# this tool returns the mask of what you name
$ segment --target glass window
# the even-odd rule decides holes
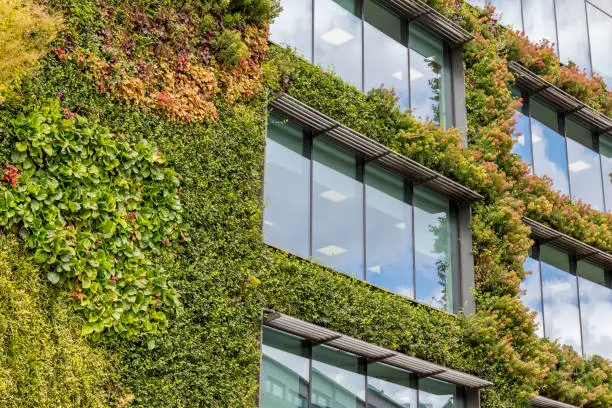
[[[357,176],[357,161],[354,155],[325,140],[315,139],[313,149],[313,257],[329,267],[363,279],[363,185]]]
[[[564,194],[569,195],[569,181],[566,146],[565,139],[559,132],[557,120],[557,113],[553,110],[535,100],[531,100],[530,102],[533,155],[533,165],[535,174],[542,176],[547,176],[551,178],[553,182],[553,188],[560,191]]]
[[[365,4],[365,18],[364,31],[365,49],[364,61],[365,71],[364,76],[365,84],[364,88],[367,92],[372,89],[381,87],[395,90],[399,105],[402,110],[409,109],[408,72],[408,50],[402,37],[402,21],[397,17],[372,1],[368,0]]]
[[[612,52],[610,52],[610,45],[612,42],[612,17],[593,6],[587,3],[587,10],[589,31],[590,35],[592,64],[593,71],[601,74],[608,85],[608,87],[612,87]]]
[[[608,358],[612,358],[612,322],[609,320],[612,315],[612,289],[606,286],[605,272],[603,268],[597,266],[585,261],[579,261],[577,267],[579,277],[578,282],[580,297],[580,302],[584,351],[585,354],[590,355],[596,354]]]
[[[403,178],[388,172],[377,166],[367,165],[365,179],[366,185],[366,256],[367,264],[366,273],[368,282],[405,296],[414,298],[413,272],[412,223],[412,208],[408,201]]]
[[[529,256],[523,266],[526,271],[531,271],[531,273],[527,275],[521,286],[523,293],[520,300],[533,311],[537,313],[535,320],[537,324],[536,333],[539,337],[544,337],[544,327],[542,317],[542,295],[541,286],[540,265],[539,260]]]
[[[405,407],[407,408],[416,406],[417,397],[416,378],[412,373],[380,363],[376,363],[368,366],[368,408],[396,408]]]
[[[496,14],[501,17],[501,22],[506,25],[509,25],[516,29],[520,31],[523,29],[523,23],[521,9],[521,0],[492,0],[487,3],[489,3],[496,7]]]
[[[309,253],[309,213],[310,191],[310,161],[304,154],[304,137],[301,128],[287,123],[283,118],[276,116],[271,116],[268,122],[266,152],[265,158],[264,209],[264,222],[263,229],[265,240],[269,244],[283,248],[293,253],[307,257]]]
[[[523,0],[524,30],[531,41],[536,42],[545,39],[550,41],[556,49],[557,40],[556,31],[555,19],[554,0]]]
[[[595,209],[604,210],[603,193],[601,185],[601,172],[599,155],[594,149],[594,144],[592,133],[588,129],[576,122],[568,119],[566,125],[568,164],[572,197],[575,200],[581,199],[584,203],[591,204]]]
[[[312,58],[312,0],[302,0],[298,1],[292,0],[281,0],[282,12],[275,19],[271,25],[270,30],[270,40],[278,44],[288,45],[296,49],[297,53],[308,59]]]
[[[433,379],[426,378],[419,380],[419,408],[459,408],[464,407],[458,394],[458,389],[456,386]]]
[[[315,13],[314,18],[315,26],[314,41],[315,45],[314,56],[314,62],[325,67],[333,66],[334,70],[346,81],[362,89],[362,48],[361,19],[357,17],[358,13],[356,2],[347,0],[337,2],[332,0],[316,0],[315,5]]]
[[[612,181],[611,177],[612,171],[612,139],[602,135],[599,139],[599,145],[601,157],[602,173],[602,179],[604,187],[605,202],[607,211],[612,211]]]
[[[411,106],[414,116],[430,120],[443,126],[445,122],[445,91],[444,86],[445,82],[443,66],[444,62],[443,44],[426,31],[418,26],[412,25],[409,28],[410,66]]]
[[[513,134],[515,141],[512,152],[519,155],[521,157],[522,161],[532,166],[532,152],[531,129],[528,107],[525,105],[526,101],[524,101],[523,107],[516,111],[514,117],[517,122]],[[521,94],[520,90],[516,88],[512,88],[512,93],[514,98],[520,98]]]
[[[263,335],[261,379],[261,407],[266,408],[308,408],[309,371],[309,351],[302,339],[268,328],[263,328]]]
[[[317,346],[312,348],[312,407],[317,408],[365,408],[365,366],[357,356],[324,346]]]
[[[609,14],[612,15],[612,3],[608,0],[588,0],[588,2],[598,7]]]
[[[451,246],[451,233],[450,204],[448,199],[430,190],[416,185],[414,191],[414,236],[419,238],[415,240],[416,299],[438,308],[446,309],[452,312],[453,308],[452,289]]]
[[[569,256],[553,247],[546,245],[540,247],[544,321],[546,336],[551,339],[558,339],[561,343],[572,346],[578,353],[582,353],[578,301],[577,281],[575,276],[570,273]]]
[[[568,63],[570,60],[574,62],[580,67],[586,69],[589,75],[591,71],[589,49],[589,41],[587,27],[586,12],[584,0],[556,0],[556,13],[559,42],[559,54],[560,60],[564,63]]]

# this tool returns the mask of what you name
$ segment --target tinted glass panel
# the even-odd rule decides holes
[[[545,39],[549,40],[556,47],[557,42],[555,20],[554,0],[523,0],[524,29],[529,39],[535,42]]]
[[[419,238],[415,240],[416,299],[438,308],[446,309],[452,312],[452,278],[450,236],[451,232],[450,206],[448,199],[432,191],[417,185],[414,189],[414,236]]]
[[[612,315],[612,289],[605,286],[605,273],[603,269],[597,266],[584,261],[578,261],[579,286],[584,352],[588,355],[597,354],[608,358],[612,358],[612,323],[610,319]]]
[[[604,136],[600,136],[599,141],[599,145],[601,157],[602,173],[602,177],[604,188],[605,202],[607,211],[612,211],[612,181],[611,177],[612,171],[612,140],[608,137]]]
[[[323,346],[318,346],[312,348],[312,408],[365,408],[365,378],[362,365],[357,357],[351,354]]]
[[[265,203],[263,232],[266,242],[305,257],[309,256],[309,211],[310,183],[309,160],[303,155],[304,141],[301,128],[289,124],[281,118],[276,116],[271,116],[268,123],[265,165],[264,199]]]
[[[288,45],[296,49],[297,53],[308,59],[312,58],[312,0],[302,0],[298,1],[292,0],[282,0],[281,3],[283,10],[275,19],[270,28],[270,40],[278,44]]]
[[[569,259],[568,255],[550,246],[544,245],[541,248],[541,265],[543,300],[544,321],[547,338],[558,339],[561,343],[572,346],[578,353],[582,353],[578,305],[577,278],[569,272]]]
[[[569,165],[568,164],[572,195],[572,199],[576,200],[580,199],[584,202],[592,205],[595,209],[604,210],[603,193],[601,183],[601,171],[599,154],[593,150],[593,142],[591,132],[587,129],[572,120],[566,120],[567,149]]]
[[[586,10],[584,0],[556,0],[556,16],[558,24],[559,48],[560,60],[565,63],[572,61],[576,63],[579,67],[584,68],[590,73],[589,39],[588,34],[586,16]]]
[[[343,1],[341,5],[332,0],[316,0],[315,5],[315,39],[314,62],[325,67],[333,66],[334,70],[347,82],[355,85],[361,89],[362,85],[362,72],[361,68],[362,56],[362,50],[361,19],[355,15],[355,3],[350,1]]]
[[[533,154],[533,165],[535,174],[542,176],[546,175],[553,180],[553,188],[569,195],[569,181],[565,138],[558,133],[558,128],[556,124],[557,113],[553,110],[545,106],[534,100],[530,102],[530,107],[532,115],[531,122]]]
[[[413,261],[411,207],[407,202],[403,178],[392,174],[378,167],[372,166],[366,166],[366,231],[367,265],[366,274],[369,282],[405,296],[414,297],[413,278]]]
[[[419,408],[461,408],[463,405],[459,399],[457,387],[451,384],[441,382],[433,379],[426,378],[419,381]]]
[[[365,50],[364,62],[365,66],[365,84],[364,89],[368,91],[374,88],[381,88],[394,89],[399,101],[399,105],[402,110],[409,108],[408,75],[408,50],[402,41],[402,23],[400,19],[371,1],[365,1],[365,21],[364,28]]]
[[[542,293],[541,288],[540,265],[538,260],[528,256],[523,268],[527,271],[531,271],[531,273],[527,275],[521,286],[521,288],[524,293],[521,297],[521,301],[533,311],[535,311],[537,314],[534,320],[538,325],[536,332],[537,336],[544,337],[544,329],[542,317]]]
[[[335,269],[357,277],[363,278],[363,184],[357,178],[357,165],[355,155],[321,139],[315,139],[313,151],[313,258]]]
[[[409,29],[410,63],[411,108],[415,116],[425,119],[430,119],[434,122],[443,125],[445,116],[444,107],[444,84],[445,80],[443,66],[444,62],[443,47],[442,43],[420,27],[411,25]]]
[[[368,408],[404,408],[415,407],[417,399],[416,380],[414,375],[406,371],[402,370],[380,363],[376,363],[368,366]]]
[[[612,15],[612,2],[609,1],[611,0],[589,0],[589,4],[590,3],[597,6],[602,10]]]
[[[608,87],[612,86],[612,52],[610,52],[610,45],[612,42],[612,17],[587,3],[588,20],[590,36],[593,71],[601,74],[608,85]]]
[[[523,162],[532,165],[532,153],[530,120],[529,116],[517,111],[514,116],[517,122],[514,133],[515,141],[512,151],[520,156]]]
[[[302,339],[264,327],[263,332],[261,379],[261,408],[308,408],[309,360],[308,349]]]
[[[501,16],[501,21],[503,24],[512,26],[515,29],[522,30],[521,0],[491,0],[489,3],[495,6],[497,15]]]

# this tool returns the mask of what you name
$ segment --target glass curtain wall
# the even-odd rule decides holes
[[[426,408],[465,408],[461,388],[451,384],[432,379],[419,379],[413,373],[381,363],[368,363],[364,358],[323,345],[311,345],[308,341],[264,326],[262,340],[262,355],[260,402],[260,408],[374,408],[398,408],[415,407]]]
[[[449,79],[443,42],[417,24],[410,24],[373,0],[282,0],[283,11],[272,24],[270,38],[275,43],[289,45],[305,58],[324,67],[331,67],[347,82],[366,92],[377,88],[394,89],[400,109],[411,109],[414,116],[442,125],[450,124],[451,115],[445,107],[448,89],[445,85]]]
[[[538,334],[571,346],[577,351],[589,356],[595,354],[608,358],[612,358],[612,324],[609,318],[612,314],[612,274],[601,267],[585,260],[579,260],[550,245],[536,245],[532,249],[524,267],[532,272],[522,283],[523,294],[521,298],[524,304],[537,314]]]
[[[351,152],[322,138],[314,138],[311,132],[291,124],[284,118],[272,115],[269,119],[265,164],[263,233],[266,243],[312,260],[390,291],[454,313],[453,286],[456,272],[454,251],[456,247],[456,211],[449,199],[422,186],[415,186],[403,177],[362,159]]]
[[[585,125],[569,117],[565,117],[536,99],[523,96],[523,107],[515,115],[517,122],[514,133],[515,144],[512,151],[531,167],[536,175],[549,177],[552,181],[553,188],[569,196],[576,201],[580,200],[598,210],[612,211],[612,182],[610,176],[612,169],[612,141],[608,135],[597,136]],[[513,89],[516,98],[521,93]]]
[[[596,73],[602,76],[610,88],[612,84],[612,55],[609,51],[609,47],[612,42],[612,1],[608,0],[467,0],[472,4],[482,7],[487,3],[492,4],[500,17],[503,24],[511,26],[515,29],[526,33],[532,41],[539,41],[545,38],[553,42],[561,61],[565,63],[574,62],[589,74]]]

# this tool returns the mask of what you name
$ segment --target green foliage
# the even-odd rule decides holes
[[[86,318],[82,334],[100,334],[106,330],[129,336],[141,333],[156,333],[167,325],[166,312],[172,311],[177,301],[174,291],[168,288],[162,270],[152,265],[150,259],[179,238],[179,230],[181,206],[177,196],[178,178],[175,172],[163,166],[165,158],[144,139],[133,145],[115,140],[106,128],[79,116],[65,119],[57,98],[41,108],[25,115],[21,114],[13,121],[10,131],[13,148],[10,158],[12,165],[5,165],[4,183],[0,188],[0,225],[19,234],[31,251],[34,262],[43,266],[48,280],[66,289]]]
[[[241,39],[240,33],[235,31],[224,29],[215,40],[213,44],[216,51],[216,57],[219,62],[228,67],[235,67],[240,61],[248,56],[248,50],[246,44]]]
[[[66,408],[105,407],[110,405],[112,397],[118,393],[117,383],[118,377],[115,359],[104,350],[92,348],[79,334],[83,319],[74,314],[64,296],[55,288],[45,283],[37,266],[26,259],[26,255],[16,237],[3,235],[0,239],[0,406],[7,408],[40,407],[47,408]]]

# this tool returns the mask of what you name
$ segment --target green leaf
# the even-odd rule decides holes
[[[56,284],[59,282],[60,278],[60,276],[56,273],[51,271],[47,273],[47,278],[52,284]]]

